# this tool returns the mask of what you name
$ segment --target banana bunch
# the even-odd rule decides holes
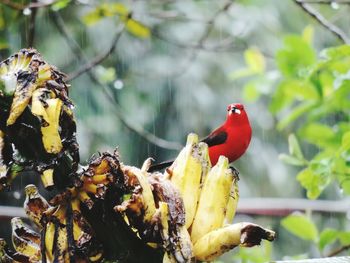
[[[220,157],[218,163],[212,168],[208,156],[208,148],[206,144],[198,141],[198,137],[194,134],[190,134],[187,139],[186,147],[181,151],[171,167],[166,170],[165,174],[179,191],[184,202],[186,217],[186,226],[189,232],[193,248],[193,254],[195,259],[201,261],[212,261],[229,250],[237,246],[253,246],[259,244],[263,238],[272,241],[275,237],[275,233],[252,223],[244,223],[230,224],[233,220],[237,206],[239,196],[237,183],[239,178],[235,170],[229,167],[228,159],[223,156]],[[178,262],[168,258],[164,262]]]
[[[15,148],[26,161],[39,161],[41,165],[37,165],[37,170],[42,176],[42,180],[45,187],[52,187],[54,184],[54,172],[57,159],[62,158],[62,152],[70,155],[72,159],[72,172],[76,171],[79,160],[79,157],[75,135],[76,127],[72,111],[73,105],[68,96],[68,87],[63,80],[65,75],[44,61],[39,53],[34,49],[23,49],[0,63],[0,92],[1,114],[4,118],[0,123],[0,149],[4,148],[4,141],[12,146],[7,146],[7,148]],[[15,162],[14,150],[10,150],[5,153],[0,154],[0,176],[3,177],[7,166]],[[11,178],[10,178],[2,185],[10,184]]]
[[[156,248],[160,247],[164,249],[167,256],[179,262],[190,262],[192,256],[192,245],[189,234],[185,225],[185,209],[183,201],[180,194],[170,181],[162,174],[158,173],[148,173],[147,170],[151,161],[147,160],[141,169],[132,166],[120,165],[124,176],[124,184],[126,189],[122,203],[115,206],[115,211],[122,214],[125,220],[134,231],[136,235],[150,246]]]
[[[60,199],[60,204],[56,206],[51,206],[38,192],[37,188],[33,185],[29,185],[25,187],[26,199],[24,203],[24,208],[30,220],[36,224],[40,230],[40,234],[28,228],[20,218],[16,217],[11,220],[12,230],[12,243],[16,252],[14,253],[9,250],[3,240],[0,240],[0,262],[75,262],[80,260],[83,262],[101,262],[103,258],[103,254],[101,245],[97,240],[91,226],[83,216],[81,210],[81,201],[77,198],[72,197],[64,199]]]

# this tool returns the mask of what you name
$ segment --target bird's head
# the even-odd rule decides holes
[[[249,124],[248,116],[247,115],[244,107],[243,104],[238,103],[234,103],[227,106],[227,120],[225,120],[231,124]]]

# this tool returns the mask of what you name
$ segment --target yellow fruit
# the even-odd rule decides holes
[[[12,242],[14,247],[16,251],[30,258],[31,262],[39,262],[41,259],[41,254],[39,241],[40,237],[39,235],[26,227],[23,222],[19,217],[16,217],[11,219],[12,233]]]
[[[209,172],[204,182],[199,201],[198,206],[191,230],[191,239],[193,243],[206,234],[214,230],[219,228],[223,225],[226,211],[227,204],[229,200],[230,192],[234,176],[229,166],[228,159],[221,155],[218,162]]]
[[[242,222],[235,224],[226,226],[210,232],[205,235],[199,239],[197,241],[194,245],[194,254],[196,259],[202,261],[210,261],[214,260],[221,255],[239,245],[249,247],[259,245],[262,239],[265,239],[269,241],[273,241],[275,237],[275,232],[263,228],[255,224]]]
[[[187,142],[185,147],[180,153],[168,171],[171,177],[171,181],[176,187],[180,191],[185,207],[186,225],[187,229],[192,224],[193,220],[196,210],[200,191],[200,187],[203,169],[202,170],[201,154],[203,154],[199,152],[198,140],[198,136],[192,133],[187,136]]]
[[[44,171],[43,172],[41,176],[41,179],[45,188],[46,188],[50,187],[54,185],[53,176],[54,169],[48,169]]]
[[[238,185],[237,183],[239,179],[238,176],[235,175],[233,182],[231,186],[230,194],[228,202],[226,208],[226,212],[225,216],[224,225],[229,224],[231,224],[235,215],[238,203],[239,197],[239,192]]]
[[[62,149],[63,145],[59,134],[59,120],[62,108],[63,103],[60,99],[56,98],[57,99],[47,99],[46,101],[47,105],[46,112],[48,117],[49,118],[44,121],[46,121],[48,125],[41,126],[42,138],[45,150],[49,153],[53,153],[55,154],[59,153]]]

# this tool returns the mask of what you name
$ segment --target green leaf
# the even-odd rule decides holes
[[[51,7],[52,10],[54,11],[58,11],[68,6],[68,4],[72,1],[70,0],[58,0],[60,1],[56,1]]]
[[[232,80],[236,80],[238,79],[247,77],[255,75],[256,73],[249,68],[241,68],[243,69],[239,69],[234,71],[229,74],[229,78]]]
[[[290,215],[282,220],[281,223],[283,227],[293,234],[302,239],[317,242],[318,238],[318,231],[315,224],[307,217],[305,215],[299,214],[297,215]]]
[[[95,8],[95,9],[89,12],[82,17],[82,21],[87,25],[92,25],[96,23],[100,20],[106,17],[119,16],[122,21],[128,21],[128,15],[129,11],[127,7],[124,5],[120,3],[103,3]]]
[[[96,23],[103,18],[103,16],[99,7],[97,7],[97,8],[90,12],[84,15],[82,18],[83,23],[89,26],[90,26]]]
[[[349,245],[350,243],[350,232],[340,232],[339,234],[339,238],[340,242],[343,246],[345,245]]]
[[[341,146],[339,150],[340,152],[344,152],[349,150],[350,148],[350,131],[349,131],[344,134],[343,133],[342,139]]]
[[[279,130],[283,130],[285,128],[291,123],[297,119],[301,116],[305,114],[316,106],[318,105],[318,103],[313,101],[307,101],[300,104],[296,107],[286,116],[282,119],[281,119],[277,125],[277,129]]]
[[[285,38],[284,41],[284,47],[276,53],[276,57],[278,66],[281,71],[285,76],[296,77],[300,77],[304,75],[306,71],[316,60],[316,55],[314,49],[300,36],[293,35]]]
[[[288,138],[289,148],[289,153],[293,156],[300,160],[304,160],[304,157],[302,152],[298,141],[295,135],[296,134],[290,134]]]
[[[0,8],[0,30],[3,30],[5,27],[5,20],[3,12],[3,10],[4,9]]]
[[[256,86],[256,85],[255,81],[249,81],[244,87],[243,92],[243,96],[245,100],[251,102],[255,101],[260,97],[260,93]]]
[[[149,28],[140,22],[130,18],[131,19],[128,19],[126,23],[126,27],[129,32],[137,37],[142,38],[147,38],[149,37],[151,33]]]
[[[251,70],[252,72],[259,73],[263,73],[265,70],[265,59],[262,53],[256,48],[249,48],[251,49],[247,49],[244,53],[244,55],[246,63]]]
[[[341,59],[347,56],[350,56],[350,45],[343,45],[339,46],[326,49],[321,52],[321,56],[327,59]]]
[[[338,237],[339,231],[330,228],[326,228],[321,232],[318,244],[321,251],[322,250],[326,247],[324,246],[326,246],[334,242]]]
[[[304,41],[305,40],[310,46],[312,44],[314,33],[314,27],[311,25],[309,25],[305,27],[302,33],[302,37]]]
[[[116,78],[116,73],[115,69],[111,67],[107,68],[104,67],[100,65],[96,67],[96,71],[97,75],[98,78],[101,83],[105,84],[113,82]]]
[[[307,165],[307,161],[305,160],[301,160],[293,156],[285,154],[280,154],[279,157],[280,160],[288,164],[296,166],[303,166]]]
[[[326,125],[319,123],[311,123],[306,125],[300,130],[299,135],[304,139],[313,144],[317,145],[321,147],[326,147],[330,145],[335,137],[335,133],[332,128]]]
[[[309,167],[300,172],[297,176],[297,179],[300,183],[307,191],[307,197],[310,199],[316,199],[330,182],[329,178],[329,174],[321,173],[317,173]]]

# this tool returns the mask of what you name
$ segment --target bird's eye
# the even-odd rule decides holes
[[[239,114],[241,114],[241,110],[235,107],[234,107],[231,109],[232,113]]]

